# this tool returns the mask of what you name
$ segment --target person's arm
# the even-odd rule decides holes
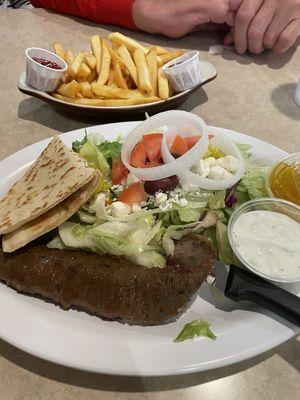
[[[31,0],[32,5],[35,7],[40,7],[49,9],[60,13],[74,16],[90,20],[102,24],[113,24],[127,27],[132,29],[136,29],[132,15],[132,6],[135,0],[57,0]]]

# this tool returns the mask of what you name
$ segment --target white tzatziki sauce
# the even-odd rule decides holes
[[[254,269],[266,275],[276,278],[291,278],[300,276],[300,223],[285,214],[277,212],[264,210],[255,210],[238,216],[232,227],[232,236],[239,252],[245,261]]]

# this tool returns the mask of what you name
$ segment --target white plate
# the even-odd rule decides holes
[[[213,293],[207,284],[203,284],[196,299],[188,310],[175,322],[161,326],[149,327],[130,326],[116,322],[105,321],[76,310],[64,311],[52,304],[32,297],[20,294],[0,283],[0,337],[10,343],[32,354],[57,363],[80,369],[104,373],[127,375],[154,376],[176,374],[205,370],[238,362],[268,350],[294,336],[300,330],[293,325],[266,311],[248,303],[235,303]],[[28,147],[12,155],[0,162],[0,176],[1,182],[0,195],[4,194],[14,181],[24,173],[26,167],[38,156],[49,140],[45,140]],[[211,127],[211,132],[222,131],[234,141],[252,144],[255,159],[270,163],[285,155],[283,151],[269,144],[241,134],[218,128]],[[205,338],[179,343],[172,343],[184,324],[198,318],[203,318],[211,323],[213,331],[219,338],[215,341]],[[138,122],[125,122],[88,128],[88,132],[100,131],[109,139],[113,139],[135,127]],[[76,139],[81,139],[84,134],[84,128],[61,135],[64,142],[69,145]],[[300,285],[294,284],[284,287],[300,295]]]
[[[74,104],[57,99],[48,93],[34,89],[26,84],[26,73],[22,72],[19,78],[18,85],[19,90],[25,94],[38,98],[50,104],[57,109],[64,112],[73,113],[84,115],[101,116],[101,115],[106,116],[110,114],[126,115],[131,114],[143,114],[146,112],[152,113],[175,108],[182,104],[195,90],[216,78],[217,74],[215,67],[211,63],[204,61],[200,61],[201,74],[202,78],[202,82],[193,88],[180,93],[178,93],[166,100],[161,100],[156,102],[138,105],[110,107],[106,106],[89,106],[77,104]]]

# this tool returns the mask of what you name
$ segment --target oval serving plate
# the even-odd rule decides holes
[[[202,75],[203,79],[201,83],[195,87],[175,95],[166,100],[161,100],[156,102],[130,106],[103,107],[99,106],[89,106],[70,103],[54,98],[51,94],[34,89],[26,84],[26,72],[22,72],[19,78],[18,85],[19,90],[23,93],[37,98],[48,103],[59,111],[76,114],[99,117],[111,114],[116,115],[141,114],[146,112],[153,113],[159,112],[178,107],[196,90],[200,87],[215,79],[217,75],[216,69],[211,63],[204,61],[200,61]]]
[[[270,312],[245,302],[237,304],[220,294],[216,295],[206,283],[202,285],[190,306],[176,321],[160,326],[141,326],[122,324],[116,321],[104,320],[74,309],[65,311],[50,302],[45,302],[38,298],[21,294],[0,283],[0,338],[32,354],[47,360],[78,369],[111,374],[138,376],[154,376],[178,374],[207,370],[235,363],[249,358],[275,347],[300,332],[299,328],[281,319]],[[0,162],[0,197],[18,179],[49,142],[49,139],[34,144],[15,153]],[[209,127],[210,132],[223,133],[235,142],[251,144],[254,161],[261,164],[271,164],[287,154],[275,146],[248,136],[221,128]],[[213,331],[217,336],[217,340],[213,341],[203,337],[181,343],[172,343],[184,324],[198,318],[202,318],[210,322]],[[115,140],[120,134],[125,135],[136,126],[139,122],[125,122],[92,127],[87,128],[88,133],[101,132],[106,140]],[[84,128],[61,135],[63,140],[69,147],[74,140],[82,139],[85,133]],[[300,296],[300,283],[289,285],[280,285]]]

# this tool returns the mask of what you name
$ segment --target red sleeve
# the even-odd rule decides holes
[[[32,5],[35,7],[41,7],[53,10],[61,13],[83,18],[102,24],[113,24],[127,27],[132,29],[136,29],[132,16],[132,7],[134,0],[56,0],[31,0]]]

